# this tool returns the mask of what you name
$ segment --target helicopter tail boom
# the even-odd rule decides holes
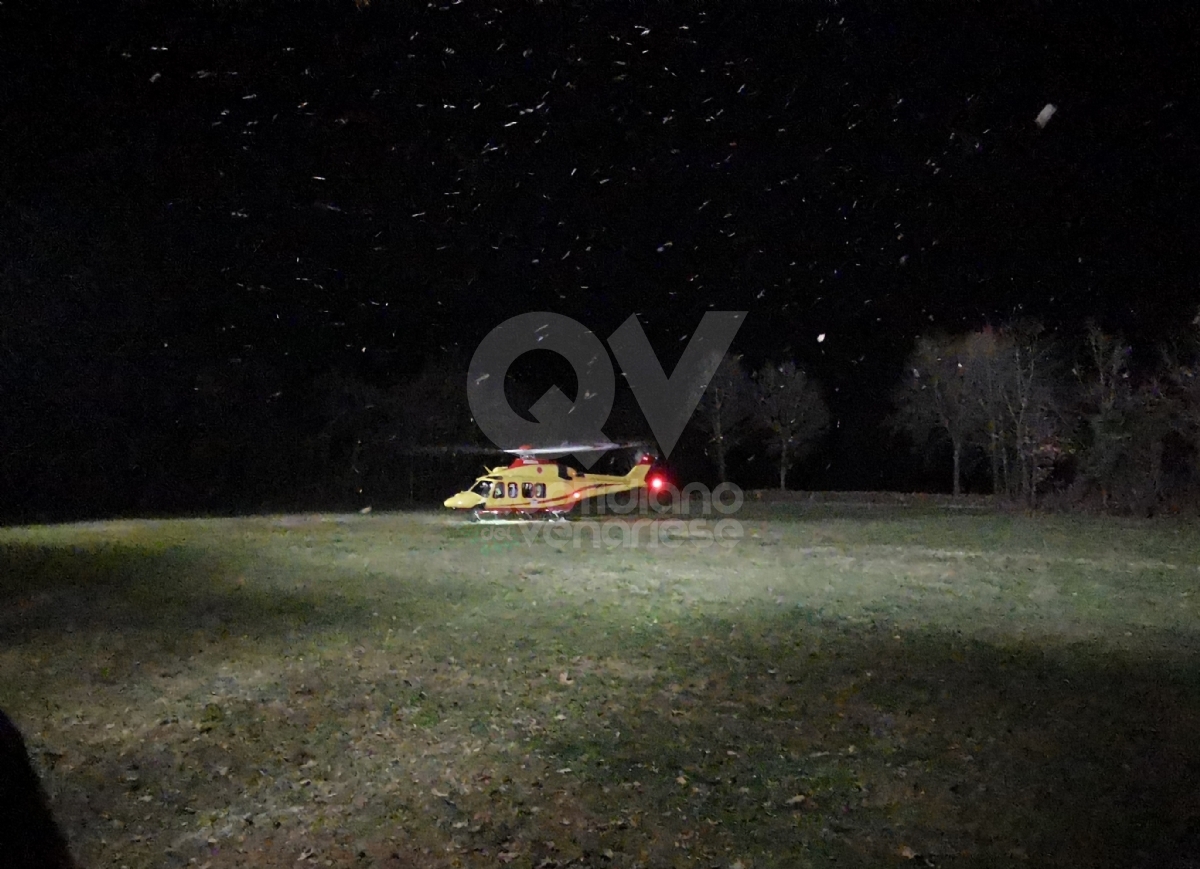
[[[649,455],[644,455],[630,470],[625,476],[626,479],[632,482],[636,485],[644,486],[648,475],[653,465],[654,461],[653,457]]]

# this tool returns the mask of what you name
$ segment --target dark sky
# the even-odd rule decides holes
[[[513,314],[550,309],[578,319],[605,337],[634,311],[669,365],[706,309],[750,311],[734,347],[754,361],[793,357],[823,381],[842,429],[826,460],[825,486],[886,486],[887,456],[861,461],[901,361],[916,335],[1034,314],[1069,335],[1090,315],[1143,341],[1180,328],[1200,298],[1200,144],[1197,139],[1196,18],[1189,4],[991,3],[476,3],[339,2],[5,3],[0,6],[0,267],[0,385],[6,392],[8,473],[70,422],[79,432],[187,425],[197,378],[235,376],[266,404],[302,406],[312,376],[336,368],[381,384],[403,377],[445,347],[469,353],[488,330]],[[292,424],[269,409],[249,414],[248,427]],[[1048,103],[1058,109],[1042,128],[1034,120]],[[66,411],[49,396],[72,395]]]

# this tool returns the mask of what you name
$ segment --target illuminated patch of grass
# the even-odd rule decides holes
[[[280,865],[301,859],[334,865],[519,866],[824,865],[928,861],[936,865],[1149,864],[1195,852],[1200,804],[1193,795],[1200,716],[1197,637],[1200,538],[1187,527],[1093,519],[789,508],[789,513],[747,504],[741,542],[729,549],[688,538],[641,549],[502,534],[424,514],[99,524],[0,531],[0,702],[27,728],[72,841],[88,866]]]

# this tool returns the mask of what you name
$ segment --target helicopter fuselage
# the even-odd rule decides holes
[[[499,514],[566,514],[586,499],[650,487],[647,477],[654,460],[646,455],[625,475],[588,474],[559,462],[533,457],[518,457],[510,466],[494,468],[488,473],[478,478],[470,488],[445,500],[444,505],[449,508]]]

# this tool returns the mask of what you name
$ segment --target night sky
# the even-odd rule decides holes
[[[447,352],[467,355],[491,328],[512,315],[546,309],[576,318],[605,338],[635,311],[669,371],[705,310],[749,310],[734,347],[753,365],[792,357],[822,382],[838,426],[802,481],[811,487],[879,489],[914,485],[913,468],[878,445],[889,392],[916,336],[1036,315],[1064,337],[1080,334],[1088,316],[1146,343],[1188,326],[1200,297],[1200,142],[1197,138],[1196,28],[1191,5],[1053,3],[481,3],[323,2],[0,4],[0,401],[0,464],[12,514],[204,507],[215,491],[229,508],[266,503],[267,471],[233,470],[250,445],[298,443],[311,433],[312,383],[332,371],[385,389]],[[1047,103],[1057,108],[1043,127],[1035,121]]]

